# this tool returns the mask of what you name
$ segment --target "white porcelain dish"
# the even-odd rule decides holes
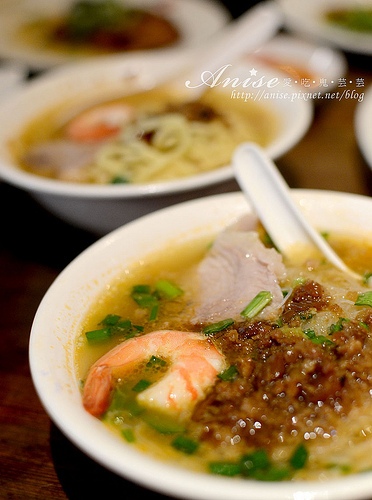
[[[359,148],[365,160],[372,170],[372,85],[363,92],[364,94],[363,100],[357,104],[355,115],[354,124],[355,134]]]
[[[33,44],[28,43],[19,36],[19,30],[27,23],[64,14],[71,3],[71,0],[14,0],[1,2],[0,11],[0,57],[22,62],[37,70],[46,69],[59,64],[71,62],[82,57],[71,52],[58,52],[37,43]],[[182,38],[174,47],[154,49],[158,51],[179,50],[195,47],[220,30],[231,18],[229,12],[220,2],[211,0],[174,0],[170,1],[154,0],[122,0],[126,5],[130,5],[157,10],[166,18],[170,20],[180,31]]]
[[[286,71],[287,67],[288,76],[291,80],[291,84],[297,84],[304,90],[310,90],[314,92],[320,92],[321,97],[322,96],[337,86],[339,78],[343,77],[347,70],[347,62],[343,53],[326,45],[319,45],[288,34],[279,34],[271,40],[255,51],[254,55],[261,59],[265,62]],[[304,74],[304,81],[301,80],[301,74]]]
[[[300,36],[309,38],[316,41],[330,44],[349,52],[353,52],[368,55],[372,55],[372,34],[368,34],[360,32],[356,32],[332,25],[325,20],[324,16],[327,11],[331,9],[338,9],[365,6],[372,9],[371,0],[313,0],[309,1],[299,0],[276,0],[284,12],[284,21],[286,26],[292,31],[296,33]]]
[[[185,64],[185,59],[169,53],[165,54],[144,54],[129,58],[114,57],[90,63],[71,65],[55,69],[27,84],[18,92],[12,94],[6,102],[0,102],[0,178],[7,182],[27,191],[41,204],[54,214],[72,224],[98,234],[104,234],[137,217],[171,204],[200,196],[238,188],[233,180],[232,166],[226,166],[207,173],[172,181],[153,184],[111,185],[86,185],[43,178],[26,172],[17,167],[10,151],[9,144],[29,121],[45,110],[72,99],[80,99],[80,104],[95,102],[146,89],[163,80]],[[275,159],[290,149],[304,136],[311,122],[313,114],[312,102],[300,98],[290,99],[270,98],[270,106],[281,122],[278,133],[266,148],[268,155]],[[234,74],[246,78],[254,63],[246,63],[233,68]],[[270,68],[256,66],[258,71],[256,78],[261,75],[268,80],[271,74]],[[278,93],[281,89],[287,93],[291,90],[284,89],[281,85],[272,90]]]
[[[83,408],[74,362],[75,340],[80,333],[79,329],[82,319],[96,299],[115,275],[140,258],[174,240],[184,238],[189,240],[218,231],[251,209],[241,193],[230,193],[191,201],[150,214],[115,231],[98,241],[80,255],[59,275],[46,294],[39,307],[32,328],[29,349],[32,378],[41,401],[52,420],[73,443],[97,462],[122,477],[176,498],[204,500],[266,500],[270,498],[277,500],[356,500],[370,498],[372,474],[366,473],[330,481],[269,483],[219,477],[206,474],[190,472],[145,456],[117,438],[103,423],[86,412]],[[293,195],[312,224],[320,230],[346,231],[352,235],[361,234],[371,238],[372,232],[372,202],[369,198],[356,195],[324,191],[294,190]]]

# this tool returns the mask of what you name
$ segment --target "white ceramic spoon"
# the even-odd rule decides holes
[[[303,259],[304,252],[308,252],[309,256],[313,253],[314,245],[319,249],[329,262],[355,279],[362,280],[361,276],[351,270],[333,250],[323,237],[311,226],[292,197],[288,186],[276,166],[260,147],[251,143],[245,143],[237,148],[233,156],[232,163],[236,178],[242,190],[277,248],[290,260],[301,253]]]

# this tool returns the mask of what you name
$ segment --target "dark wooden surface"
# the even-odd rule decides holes
[[[28,362],[28,343],[31,324],[38,305],[49,286],[63,268],[96,238],[55,218],[40,207],[26,194],[5,184],[0,184],[0,210],[1,218],[0,241],[0,499],[23,499],[139,498],[157,500],[166,497],[145,490],[110,473],[87,457],[66,439],[50,420],[41,405],[32,384]],[[326,189],[356,193],[370,196],[372,192],[371,172],[358,150],[353,126],[356,101],[349,100],[320,102],[316,106],[314,121],[309,131],[300,143],[277,162],[291,187]],[[349,56],[349,79],[364,78],[365,86],[361,93],[372,83],[371,58]]]

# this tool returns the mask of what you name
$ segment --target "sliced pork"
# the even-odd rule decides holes
[[[57,179],[83,181],[85,180],[83,170],[89,163],[93,161],[97,149],[97,145],[77,143],[72,141],[61,139],[36,145],[27,152],[22,159],[24,164],[35,171],[45,175],[46,174]]]
[[[271,303],[257,316],[261,319],[269,319],[275,315],[284,298],[278,281],[285,276],[285,269],[281,256],[276,250],[265,247],[256,231],[245,231],[240,229],[244,226],[238,224],[233,228],[227,229],[218,236],[208,254],[198,267],[198,278],[199,284],[195,312],[194,323],[214,323],[226,318],[241,319],[241,312],[250,301],[261,291],[271,291],[273,298]],[[247,228],[251,224],[244,223]]]

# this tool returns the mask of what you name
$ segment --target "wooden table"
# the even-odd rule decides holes
[[[38,305],[49,286],[63,268],[96,238],[57,219],[40,207],[25,193],[4,184],[0,184],[1,241],[0,252],[0,478],[0,499],[48,499],[119,498],[138,498],[157,500],[165,497],[145,490],[114,475],[98,465],[73,446],[52,423],[40,404],[31,380],[28,362],[28,345],[30,328]],[[291,187],[326,189],[372,195],[371,174],[358,149],[353,128],[354,113],[357,101],[320,100],[316,106],[314,121],[309,131],[300,143],[277,162]],[[372,82],[371,59],[350,55],[348,79],[364,78],[365,88],[358,91],[365,91]]]

